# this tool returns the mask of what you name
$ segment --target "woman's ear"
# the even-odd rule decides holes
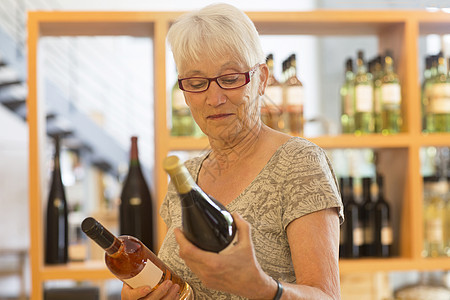
[[[264,95],[265,89],[267,85],[269,74],[268,66],[264,63],[262,65],[261,63],[259,67],[260,71],[259,74],[260,78],[260,82],[259,86],[258,93],[260,96]]]

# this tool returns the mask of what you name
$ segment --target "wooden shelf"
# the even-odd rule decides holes
[[[254,21],[260,34],[294,35],[303,34],[320,36],[371,35],[377,38],[379,51],[389,48],[393,50],[402,86],[402,106],[404,121],[403,133],[386,137],[378,134],[361,136],[345,135],[307,138],[323,148],[364,148],[393,149],[387,155],[401,154],[400,165],[387,166],[400,168],[403,185],[393,187],[400,192],[401,217],[399,233],[399,257],[386,259],[340,260],[340,273],[415,270],[433,270],[450,269],[450,258],[424,259],[420,257],[423,243],[422,208],[423,187],[420,172],[420,148],[428,146],[450,146],[450,134],[421,134],[421,129],[419,57],[418,41],[421,35],[450,33],[450,14],[421,11],[319,11],[302,12],[248,12],[249,17]],[[167,99],[166,68],[166,35],[171,22],[182,12],[28,12],[28,97],[27,101],[29,132],[29,190],[31,286],[31,300],[41,300],[43,295],[43,283],[48,280],[70,279],[79,280],[99,280],[113,278],[102,262],[71,263],[65,266],[43,266],[43,215],[42,206],[43,166],[45,113],[42,99],[38,99],[38,46],[40,38],[45,36],[116,35],[145,36],[153,39],[154,83],[154,99]],[[170,137],[169,135],[165,101],[155,101],[154,107],[155,147],[155,166],[159,166],[170,151],[203,150],[208,148],[208,138]],[[157,207],[161,205],[167,189],[167,176],[161,168],[155,168],[154,182]],[[167,228],[158,216],[157,224],[158,248],[161,244]]]

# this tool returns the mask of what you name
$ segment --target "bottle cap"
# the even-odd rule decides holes
[[[88,218],[84,219],[81,225],[81,228],[84,233],[93,240],[100,246],[105,249],[110,247],[113,243],[115,239],[115,236],[100,224],[98,221],[91,217],[86,217]]]

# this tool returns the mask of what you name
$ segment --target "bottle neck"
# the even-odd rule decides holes
[[[198,187],[194,180],[187,169],[184,165],[179,159],[178,157],[174,156],[170,156],[165,159],[163,164],[164,168],[171,178],[171,181],[179,194],[186,194],[195,188]]]
[[[113,234],[108,230],[100,223],[93,218],[89,217],[82,222],[81,227],[82,231],[90,238],[106,251],[108,255],[112,255],[117,252],[118,252],[123,243]]]
[[[132,137],[131,140],[130,158],[130,165],[139,165],[139,157],[137,141],[137,137]]]

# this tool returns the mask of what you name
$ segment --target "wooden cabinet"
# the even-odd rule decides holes
[[[373,271],[450,269],[450,258],[425,259],[421,257],[423,238],[422,202],[423,188],[420,172],[420,148],[426,146],[450,146],[450,134],[431,134],[425,135],[421,133],[420,82],[418,39],[422,35],[433,33],[450,33],[450,14],[410,11],[311,11],[307,12],[252,12],[248,13],[262,35],[294,35],[305,34],[321,36],[346,35],[373,35],[377,37],[379,50],[392,49],[397,60],[397,68],[402,84],[402,108],[404,119],[402,133],[394,136],[371,135],[358,137],[350,135],[326,136],[309,139],[323,148],[375,148],[394,152],[399,149],[405,167],[403,171],[404,185],[396,188],[402,189],[401,218],[398,235],[399,255],[393,258],[377,259],[342,260],[339,266],[342,274],[359,271]],[[170,24],[180,13],[176,12],[30,12],[28,16],[28,80],[29,166],[29,184],[31,252],[32,300],[42,299],[44,282],[48,280],[66,279],[83,280],[96,280],[112,278],[102,262],[69,263],[63,266],[46,266],[43,262],[43,196],[42,159],[45,118],[43,99],[38,98],[38,43],[42,36],[118,35],[143,36],[153,39],[154,66],[155,168],[154,184],[159,208],[167,188],[167,177],[161,166],[162,159],[172,150],[200,150],[209,147],[206,138],[171,137],[167,124],[166,103],[167,96],[166,71],[166,34]],[[162,219],[158,216],[157,226],[158,246],[161,245],[166,229]]]

